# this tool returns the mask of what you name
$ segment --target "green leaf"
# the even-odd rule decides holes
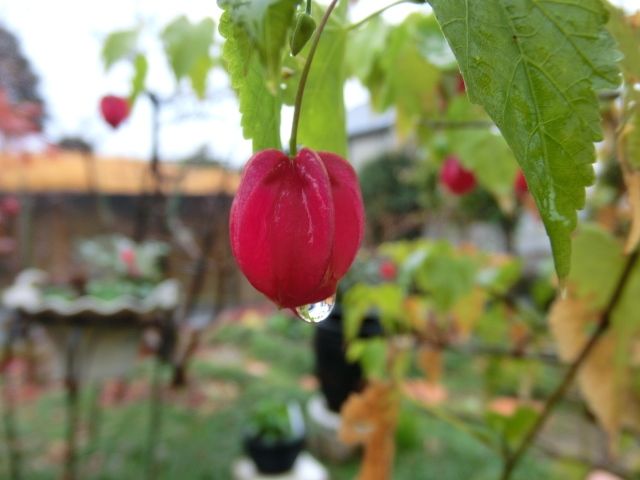
[[[113,32],[105,40],[102,51],[102,57],[105,69],[105,70],[109,70],[113,64],[122,59],[132,56],[136,52],[139,29],[132,29]]]
[[[585,205],[585,189],[594,179],[592,164],[595,158],[593,143],[601,139],[599,108],[596,89],[615,88],[620,81],[615,61],[618,56],[613,40],[604,28],[608,15],[600,0],[489,0],[473,2],[466,0],[431,0],[431,4],[460,65],[470,98],[484,107],[499,128],[512,149],[526,176],[530,191],[535,198],[550,239],[557,271],[560,277],[565,277],[570,269],[571,234],[577,223],[576,211]]]
[[[625,83],[624,107],[626,123],[626,127],[620,141],[624,141],[625,159],[632,168],[640,169],[640,92],[634,88],[634,84],[640,81],[640,28],[633,25],[623,10],[617,8],[606,2],[610,15],[608,29],[614,37],[623,56],[619,63],[624,75]]]
[[[457,155],[465,166],[474,172],[480,184],[494,195],[502,206],[513,197],[513,187],[517,169],[517,164],[512,153],[503,137],[493,132],[488,127],[481,127],[476,129],[452,129],[447,132],[448,141],[451,151]],[[472,105],[466,97],[459,96],[450,103],[446,118],[452,122],[482,120],[485,116],[476,111],[479,107]]]
[[[129,97],[129,101],[132,106],[139,94],[145,90],[147,72],[148,70],[148,63],[146,57],[142,54],[137,54],[134,60],[134,75],[132,79],[132,88],[131,93]]]
[[[281,101],[268,90],[265,83],[265,71],[256,55],[245,31],[233,22],[230,14],[227,10],[221,17],[219,29],[220,33],[226,40],[224,44],[222,56],[230,76],[232,86],[238,95],[242,120],[243,133],[245,138],[253,140],[253,152],[269,148],[281,149],[280,132],[280,123]]]
[[[295,13],[300,0],[218,0],[219,6],[229,13],[231,21],[246,33],[248,41],[257,52],[261,63],[264,66],[268,85],[270,90],[275,93],[279,87],[281,76],[281,67],[284,53],[288,48],[289,33],[294,23]]]
[[[212,64],[210,51],[214,36],[214,22],[210,18],[206,18],[197,23],[191,23],[184,15],[177,18],[167,25],[161,35],[169,62],[175,77],[178,81],[185,77],[190,77],[194,89],[200,97],[204,96],[207,72]]]
[[[623,56],[619,63],[626,79],[632,79],[632,81],[640,81],[640,28],[634,27],[631,23],[630,18],[626,16],[624,10],[612,6],[609,2],[604,2],[610,14],[609,22],[607,26],[609,31],[615,39],[619,49]]]
[[[395,27],[390,33],[387,40],[387,47],[379,64],[385,73],[385,87],[380,92],[382,96],[381,105],[396,105],[399,128],[402,134],[413,130],[414,120],[423,114],[432,112],[436,106],[436,98],[435,91],[440,79],[440,69],[429,62],[425,54],[424,42],[420,42],[421,38],[420,31],[424,26],[429,27],[430,17],[418,14],[410,15],[402,24]]]
[[[346,77],[345,62],[346,40],[346,32],[341,26],[342,20],[338,17],[338,12],[334,12],[336,16],[332,16],[330,22],[323,32],[309,74],[302,103],[298,133],[298,139],[300,144],[315,150],[328,151],[347,157],[347,149],[346,115],[343,94]]]
[[[386,376],[387,351],[388,347],[384,339],[377,338],[362,340],[354,340],[349,346],[347,353],[347,359],[353,362],[358,361],[362,366],[366,378],[371,379],[380,379]]]
[[[416,22],[416,34],[418,42],[418,48],[426,59],[433,65],[443,70],[457,70],[457,62],[455,56],[444,37],[434,15],[422,16],[414,15],[415,18],[420,20]]]
[[[471,291],[474,285],[477,269],[476,265],[471,259],[458,254],[448,243],[440,242],[433,245],[427,252],[421,264],[415,272],[415,281],[420,291],[427,294],[432,298],[437,309],[442,312],[448,312],[458,300]]]
[[[580,297],[588,299],[595,310],[604,308],[612,294],[617,280],[622,271],[624,259],[622,252],[622,245],[608,233],[597,226],[589,224],[583,224],[578,231],[573,242],[572,265],[572,270],[567,279],[567,284],[574,287]]]
[[[371,74],[375,64],[379,59],[383,52],[386,45],[386,41],[390,28],[380,17],[375,17],[369,21],[363,26],[355,30],[348,33],[348,41],[346,55],[346,62],[348,75],[352,75],[357,77],[364,83],[366,83]]]

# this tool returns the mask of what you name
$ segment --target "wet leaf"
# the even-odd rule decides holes
[[[592,164],[595,158],[593,143],[601,138],[599,106],[596,91],[603,88],[616,88],[620,80],[615,61],[618,57],[613,40],[604,28],[608,15],[600,0],[543,2],[530,0],[486,0],[482,2],[470,2],[466,0],[431,0],[431,4],[460,65],[470,98],[485,108],[503,134],[525,174],[531,192],[535,199],[549,235],[557,271],[560,277],[565,277],[570,271],[571,249],[570,235],[576,225],[576,211],[585,205],[585,189],[594,179]]]

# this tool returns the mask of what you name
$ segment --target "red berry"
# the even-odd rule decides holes
[[[450,192],[456,195],[463,195],[473,190],[476,185],[476,180],[473,173],[463,167],[457,157],[453,156],[448,156],[445,161],[440,173],[440,179],[442,184],[445,185]]]
[[[241,269],[252,285],[281,307],[293,308],[321,301],[333,295],[340,280],[353,262],[364,233],[364,212],[358,180],[354,170],[346,160],[335,154],[302,149],[293,160],[279,150],[264,150],[254,155],[247,164],[230,212],[230,239],[233,253]]]
[[[514,181],[514,189],[517,195],[523,195],[528,192],[528,185],[525,177],[522,171],[519,170]]]
[[[102,98],[100,102],[100,109],[104,119],[111,127],[116,128],[129,116],[130,108],[128,100],[126,98],[112,95],[107,95]]]
[[[379,269],[379,273],[383,280],[392,281],[396,278],[397,273],[397,269],[395,264],[392,261],[386,260],[380,264]]]

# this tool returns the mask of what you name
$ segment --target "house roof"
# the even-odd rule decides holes
[[[149,169],[149,162],[125,158],[91,157],[78,152],[62,151],[63,152],[21,155],[0,153],[0,191],[9,192],[27,191],[33,193],[88,193],[96,190],[106,194],[119,195],[132,195],[152,191],[154,185]],[[238,187],[240,174],[215,166],[198,166],[175,163],[162,163],[161,169],[163,188],[166,192],[178,191],[186,195],[208,195],[224,192],[232,195]]]

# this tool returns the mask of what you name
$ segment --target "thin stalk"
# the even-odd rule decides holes
[[[290,139],[289,156],[294,159],[297,154],[297,133],[304,92],[312,63],[314,57],[323,31],[331,14],[339,0],[332,0],[325,13],[313,37],[308,56],[302,71],[294,105],[294,114]]]
[[[554,408],[565,395],[585,361],[603,336],[608,330],[611,324],[611,316],[624,292],[626,285],[640,254],[640,250],[636,250],[628,256],[623,272],[619,278],[614,291],[595,330],[576,358],[571,364],[561,382],[546,402],[541,413],[537,418],[535,423],[529,430],[515,451],[505,459],[501,480],[509,480],[516,467],[536,438],[550,416]]]
[[[348,26],[346,30],[348,31],[355,30],[369,21],[385,12],[387,10],[395,6],[399,5],[403,3],[416,3],[409,0],[398,0],[394,2],[369,15],[363,19],[355,23]]]

